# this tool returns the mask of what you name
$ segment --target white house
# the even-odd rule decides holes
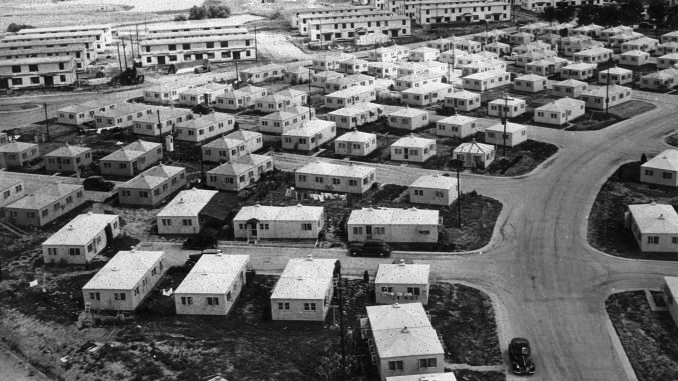
[[[657,50],[657,54],[661,56],[672,53],[678,53],[678,42],[666,42],[659,45],[658,44]]]
[[[84,302],[90,304],[92,311],[108,310],[113,311],[134,311],[152,290],[166,272],[167,268],[164,251],[120,251],[107,262],[82,288]]]
[[[387,242],[426,243],[438,243],[438,226],[443,223],[439,217],[439,211],[413,208],[406,209],[396,208],[370,208],[351,211],[347,224],[349,242],[360,242],[371,239],[379,239]]]
[[[227,161],[247,154],[256,152],[263,147],[263,137],[261,133],[241,129],[233,132],[225,136],[212,141],[206,144],[201,147],[203,161],[208,162],[217,162]]]
[[[218,254],[212,255],[202,255],[193,267],[173,293],[177,315],[227,315],[230,311],[238,298],[246,283],[246,273],[250,255]]]
[[[452,177],[435,174],[436,175],[423,175],[418,178],[408,187],[409,199],[410,203],[424,204],[429,205],[438,205],[449,206],[458,198],[458,183],[456,179]]]
[[[240,80],[247,83],[261,83],[266,81],[280,79],[284,78],[286,68],[282,65],[271,63],[271,64],[255,66],[240,70],[239,74],[240,76]]]
[[[244,239],[256,241],[263,239],[317,239],[318,235],[324,226],[324,216],[323,207],[298,205],[281,207],[277,206],[263,206],[258,204],[253,206],[244,206],[233,219],[234,235],[235,239]]]
[[[120,235],[120,220],[117,215],[105,214],[94,214],[90,212],[77,216],[42,243],[43,258],[45,263],[87,264],[98,254],[109,245],[111,240]]]
[[[156,115],[145,115],[139,118],[133,118],[133,132],[138,135],[158,137],[172,133],[174,126],[182,122],[190,120],[194,118],[193,113],[189,110],[177,108],[160,108],[156,110]]]
[[[575,98],[579,98],[583,91],[587,90],[589,85],[585,82],[584,82],[569,78],[560,82],[556,82],[552,84],[552,93],[554,96]]]
[[[429,72],[425,72],[427,73],[416,74],[400,77],[395,80],[395,91],[402,91],[411,88],[418,87],[432,83],[440,83],[443,77],[442,75]]]
[[[677,64],[678,64],[678,53],[671,53],[657,58],[657,68],[659,69],[663,69],[671,67]]]
[[[669,149],[662,152],[645,163],[641,165],[640,172],[640,181],[645,183],[669,186],[674,187],[678,187],[678,150],[674,149]]]
[[[602,84],[608,84],[608,76],[609,78],[609,84],[615,84],[622,85],[633,82],[633,71],[631,70],[617,67],[613,67],[608,69],[599,71],[598,76],[598,82]]]
[[[640,66],[645,65],[648,61],[650,57],[649,53],[636,50],[630,50],[619,55],[618,62],[619,64],[629,66]]]
[[[510,84],[511,78],[509,73],[501,71],[490,71],[470,75],[464,78],[463,79],[463,89],[482,92],[488,90],[498,87]]]
[[[374,285],[377,304],[392,304],[397,303],[401,304],[418,302],[424,305],[428,304],[429,288],[430,265],[426,264],[407,264],[403,262],[396,264],[379,264],[374,281]]]
[[[175,234],[187,235],[190,234],[198,234],[204,225],[204,218],[202,211],[218,193],[218,191],[206,190],[194,188],[179,192],[156,216],[158,234],[162,235]]]
[[[478,131],[476,122],[477,118],[470,117],[456,114],[440,120],[436,122],[436,135],[440,136],[462,138],[473,135]]]
[[[367,73],[372,76],[376,78],[393,78],[397,76],[397,71],[398,65],[393,62],[370,62],[367,66]]]
[[[531,33],[525,32],[518,32],[509,36],[509,42],[513,45],[520,45],[525,44],[531,42],[535,40],[535,35]]]
[[[612,58],[613,52],[612,50],[607,48],[601,47],[595,47],[595,48],[583,50],[579,52],[572,54],[575,61],[586,63],[594,63],[592,64],[604,63],[608,61]]]
[[[547,77],[562,73],[562,68],[572,63],[568,60],[560,57],[549,57],[537,60],[536,60],[526,64],[525,69],[526,73],[530,73],[539,75]]]
[[[173,83],[168,83],[156,86],[144,90],[143,99],[145,103],[162,104],[169,104],[180,99],[180,94],[189,90],[196,86],[192,85],[180,85]]]
[[[213,83],[208,83],[206,85],[195,87],[179,93],[179,99],[177,103],[190,106],[194,106],[198,104],[211,104],[215,103],[218,96],[233,90],[233,86],[229,84]]]
[[[323,322],[329,310],[334,289],[333,282],[336,259],[317,259],[309,256],[305,258],[293,258],[289,260],[270,297],[272,320],[313,321]]]
[[[336,91],[332,93],[325,95],[325,107],[336,109],[357,104],[357,103],[370,102],[376,100],[376,91],[374,87],[370,86],[355,86],[342,90]]]
[[[216,112],[205,115],[181,122],[177,123],[174,128],[176,134],[175,139],[179,141],[184,141],[194,143],[200,143],[229,132],[233,130],[235,125],[235,119],[233,115],[229,114]]]
[[[572,78],[578,80],[585,80],[594,77],[594,72],[597,67],[597,64],[585,63],[576,63],[563,67],[560,77],[565,79]]]
[[[259,131],[274,134],[281,134],[301,126],[308,120],[315,118],[315,109],[302,106],[292,106],[280,111],[277,111],[259,118]]]
[[[80,125],[92,121],[97,113],[101,113],[115,109],[117,105],[114,103],[104,102],[93,100],[78,104],[67,106],[58,110],[57,121],[62,124],[75,125]]]
[[[678,69],[673,68],[669,68],[656,72],[652,73],[642,76],[639,84],[639,88],[647,88],[659,90],[665,90],[670,89],[674,87],[678,84]]]
[[[357,87],[361,86],[365,87],[373,87],[375,78],[371,76],[362,74],[352,74],[346,76],[331,78],[327,79],[324,84],[324,90],[329,93],[348,89],[352,87]]]
[[[408,89],[401,92],[401,99],[402,103],[413,106],[424,107],[437,104],[439,102],[443,102],[446,96],[452,93],[453,89],[452,85],[445,83],[430,83],[419,87],[417,87]]]
[[[337,124],[337,128],[346,129],[356,128],[363,125],[363,124],[376,121],[382,113],[383,106],[368,102],[364,102],[362,103],[358,103],[348,107],[344,107],[330,112],[327,115],[329,119]]]
[[[440,55],[440,50],[434,48],[423,46],[419,46],[421,47],[415,48],[410,50],[410,56],[409,54],[410,61],[416,62],[435,61]]]
[[[408,58],[409,56],[409,48],[404,46],[394,45],[386,47],[380,47],[376,49],[368,51],[368,58],[370,61],[383,62],[393,62]]]
[[[378,147],[376,134],[369,133],[353,130],[346,133],[334,140],[334,144],[335,154],[347,156],[353,156],[362,157],[367,156],[374,151]]]
[[[421,128],[426,127],[430,122],[428,113],[424,110],[406,107],[401,107],[396,110],[386,114],[389,128],[403,129],[412,131]]]
[[[312,86],[324,88],[327,83],[332,80],[344,77],[344,74],[335,71],[327,70],[328,71],[323,71],[312,74],[311,78],[311,82]]]
[[[96,111],[93,117],[96,129],[121,128],[127,128],[133,126],[133,119],[142,117],[145,115],[155,115],[155,108],[149,105],[136,103],[126,103],[117,105],[112,109],[108,109],[105,111]]]
[[[521,91],[533,93],[543,91],[546,89],[547,77],[540,76],[535,74],[529,74],[521,76],[514,79],[513,88],[516,91]]]
[[[455,159],[463,161],[464,167],[473,168],[486,168],[495,159],[495,151],[494,146],[482,143],[477,143],[475,139],[471,142],[463,143],[453,150],[453,155]]]
[[[485,129],[485,142],[489,144],[514,147],[526,141],[527,141],[527,126],[522,124],[506,122],[506,128],[502,123],[498,123]],[[506,139],[504,141],[504,134],[506,135]]]
[[[305,151],[312,151],[336,137],[336,124],[335,122],[318,119],[314,119],[307,122],[300,127],[286,132],[282,134],[282,149]]]
[[[273,170],[273,162],[271,156],[251,154],[250,153],[230,159],[230,161],[210,170],[206,174],[206,185],[220,190],[229,191],[239,191],[247,187],[256,183],[264,173],[269,172]]]
[[[639,38],[635,39],[622,43],[621,47],[621,51],[624,52],[632,50],[638,50],[650,53],[656,51],[659,45],[659,40],[643,36]]]
[[[657,204],[653,202],[649,204],[628,205],[628,210],[625,215],[625,228],[630,229],[642,252],[670,252],[674,253],[678,251],[678,215],[672,205]]]
[[[367,72],[368,61],[354,57],[347,60],[339,62],[339,66],[337,70],[344,73],[350,74],[354,74]]]
[[[569,98],[561,98],[534,109],[534,121],[538,123],[557,125],[561,126],[570,122],[584,115],[585,113],[585,101]]]
[[[403,161],[421,163],[436,155],[436,140],[409,135],[399,139],[390,146],[390,154],[391,160]]]
[[[452,93],[446,96],[444,102],[445,106],[449,107],[454,108],[459,111],[471,111],[480,107],[481,105],[481,95],[470,91],[462,90],[452,92]]]
[[[247,85],[238,89],[216,96],[216,102],[214,106],[217,109],[221,109],[231,111],[238,111],[253,106],[257,100],[266,96],[267,92],[266,88]]]
[[[582,92],[581,99],[586,102],[586,107],[600,110],[605,109],[606,98],[609,99],[609,108],[631,100],[631,89],[627,87],[616,85],[611,85],[609,86],[602,86],[594,87]]]
[[[526,110],[526,102],[524,99],[516,98],[499,98],[492,101],[488,102],[488,115],[492,116],[513,118],[523,114]]]
[[[337,192],[361,194],[371,188],[376,179],[376,170],[372,167],[360,165],[356,165],[351,162],[347,165],[337,164],[326,162],[313,162],[295,170],[295,188],[310,189],[321,191]]]
[[[446,63],[453,65],[461,65],[466,64],[472,62],[468,57],[472,54],[458,49],[451,49],[446,51],[442,52],[439,58],[440,61]]]

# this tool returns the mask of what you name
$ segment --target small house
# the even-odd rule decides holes
[[[24,185],[23,180],[2,176],[4,177],[0,177],[0,194],[3,194],[0,198],[0,217],[3,217],[4,212],[1,208],[12,203],[20,198],[24,197],[25,193]]]
[[[251,153],[253,153],[263,148],[263,135],[257,132],[245,130],[237,130],[227,135],[209,142],[201,147],[203,161],[216,163],[229,161],[235,158]]]
[[[642,66],[648,63],[650,57],[649,53],[636,50],[631,50],[623,53],[619,55],[618,62],[620,65],[631,66]]]
[[[531,33],[523,32],[519,32],[509,36],[509,42],[513,45],[520,45],[525,44],[531,42],[535,40],[535,35]]]
[[[526,110],[526,101],[522,99],[518,98],[499,98],[492,101],[488,102],[488,116],[504,117],[513,118],[522,115]]]
[[[192,106],[200,104],[211,104],[215,103],[218,96],[234,90],[233,89],[232,85],[217,83],[209,83],[203,86],[200,86],[189,89],[180,93],[178,103],[183,105]]]
[[[402,91],[407,89],[412,88],[418,87],[426,85],[430,83],[440,83],[443,77],[443,76],[438,74],[427,72],[426,73],[410,75],[400,77],[395,80],[395,91]]]
[[[28,226],[41,227],[76,209],[85,203],[84,190],[82,185],[59,183],[54,183],[39,189],[9,204],[4,207],[5,215],[11,223],[22,226]]]
[[[410,50],[410,56],[409,54],[410,61],[417,62],[433,61],[437,60],[440,55],[441,50],[434,48],[423,46],[419,46],[421,47],[415,48]]]
[[[642,252],[668,252],[675,253],[678,249],[678,215],[672,205],[658,204],[653,202],[649,204],[628,205],[628,210],[625,215],[625,228],[630,229]]]
[[[575,98],[579,98],[581,94],[584,90],[587,90],[589,85],[585,82],[584,82],[569,78],[565,80],[558,82],[553,83],[552,88],[552,93],[554,96]]]
[[[535,41],[515,46],[510,51],[519,55],[530,52],[537,52],[544,53],[552,50],[550,43],[546,43],[541,41]],[[552,54],[555,56],[556,54]]]
[[[179,141],[184,141],[192,143],[201,143],[228,132],[233,131],[235,124],[235,119],[233,115],[224,113],[212,113],[180,122],[175,125],[174,129],[176,134],[175,139]]]
[[[344,74],[333,71],[324,71],[315,73],[311,76],[311,80],[312,86],[324,88],[326,84],[330,81],[340,78],[344,77]]]
[[[615,66],[598,72],[598,82],[602,84],[608,84],[606,83],[622,85],[633,82],[633,71],[628,69],[620,68]]]
[[[268,64],[264,65],[255,66],[240,70],[239,74],[240,76],[240,81],[248,83],[260,83],[271,80],[283,79],[286,69],[284,66],[277,64]]]
[[[464,78],[463,79],[463,88],[467,90],[479,91],[480,92],[511,84],[511,77],[509,73],[502,71],[491,71],[489,72],[484,72],[470,75]]]
[[[594,78],[595,71],[597,67],[597,64],[587,63],[577,63],[569,65],[563,67],[560,77],[565,79],[570,78],[583,81],[590,78]]]
[[[438,228],[442,221],[439,216],[439,211],[413,208],[406,209],[398,208],[374,208],[370,207],[352,211],[347,222],[348,236],[349,242],[360,242],[372,239],[378,239],[388,242],[425,243],[438,243]]]
[[[526,141],[527,141],[527,126],[522,124],[507,122],[505,126],[501,123],[498,123],[485,129],[485,143],[490,144],[504,146],[514,147]]]
[[[357,165],[350,162],[346,165],[326,162],[313,162],[303,166],[295,171],[295,188],[309,189],[327,192],[337,192],[358,194],[362,194],[373,186],[376,180],[376,170],[372,167],[361,165]]]
[[[445,97],[444,103],[446,107],[454,108],[459,111],[465,111],[463,112],[471,111],[480,107],[481,105],[481,95],[470,91],[462,90],[453,92]]]
[[[202,211],[208,206],[210,202],[218,193],[218,191],[191,188],[193,189],[180,191],[156,216],[157,228],[158,234],[163,235],[179,234],[180,235],[191,235],[198,234],[204,226],[205,222],[205,217]]]
[[[677,64],[678,64],[678,53],[671,53],[657,58],[657,68],[659,69],[663,69],[667,68],[672,67]]]
[[[620,26],[612,27],[604,29],[600,32],[600,39],[605,40],[606,40],[611,37],[617,35],[621,33],[633,32],[633,27],[629,26],[621,25]]]
[[[101,103],[103,102],[93,100],[80,104],[67,106],[58,110],[57,119],[58,123],[70,125],[81,125],[87,122],[90,122],[94,120],[94,114],[101,113],[115,109],[117,105],[114,103]]]
[[[609,99],[608,107],[612,107],[631,100],[631,89],[627,87],[616,85],[611,85],[609,86],[604,86],[592,87],[587,90],[582,92],[581,99],[586,102],[586,107],[599,110],[604,110],[606,107],[606,99]]]
[[[220,190],[237,192],[247,187],[256,183],[264,173],[272,171],[274,167],[272,157],[263,155],[252,154],[248,153],[237,157],[231,158],[230,161],[210,170],[206,174],[206,185]]]
[[[477,53],[482,51],[482,45],[480,42],[464,38],[454,37],[447,38],[451,43],[450,49],[455,49],[463,51],[470,53]]]
[[[453,89],[452,85],[445,83],[429,83],[429,84],[405,90],[401,92],[401,102],[407,105],[419,107],[424,107],[437,104],[439,102],[443,102],[446,96],[452,93]]]
[[[317,71],[338,70],[340,62],[345,61],[354,57],[353,55],[348,54],[340,52],[337,53],[333,52],[328,53],[324,53],[316,54],[312,59],[312,68]]]
[[[378,78],[395,78],[397,75],[397,71],[398,65],[392,62],[369,62],[367,68],[367,73],[371,76]]]
[[[441,37],[442,38],[427,41],[425,45],[426,47],[436,49],[441,52],[449,50],[451,46],[452,42],[448,39],[443,38]]]
[[[419,109],[406,107],[401,107],[396,110],[386,114],[388,125],[389,127],[397,129],[414,130],[425,127],[430,123],[428,111]]]
[[[292,84],[301,84],[306,83],[310,81],[312,70],[308,68],[297,66],[298,67],[291,68],[285,71],[284,76],[284,82]]]
[[[189,90],[196,86],[192,84],[180,85],[176,83],[166,83],[161,85],[155,86],[144,90],[143,95],[143,99],[144,103],[159,104],[169,104],[180,99],[180,94]]]
[[[339,66],[337,71],[348,74],[355,74],[367,72],[368,61],[354,57],[347,60],[339,62]]]
[[[485,168],[494,161],[495,155],[495,151],[494,146],[482,143],[477,143],[475,139],[471,142],[463,143],[453,150],[453,155],[455,159],[463,161],[464,167],[471,168],[479,168],[483,169]]]
[[[547,81],[547,77],[541,76],[534,74],[527,74],[515,78],[513,85],[513,89],[516,91],[520,91],[534,93],[546,90]]]
[[[440,136],[462,138],[473,135],[478,132],[477,127],[476,118],[456,114],[440,120],[436,121],[436,135]]]
[[[659,40],[648,37],[641,37],[627,42],[622,43],[621,47],[621,51],[624,52],[632,50],[639,50],[645,52],[652,53],[656,51],[659,45]]]
[[[544,33],[546,27],[550,26],[550,23],[544,22],[535,22],[518,27],[518,31],[521,32],[525,32],[530,33],[535,35],[539,35]]]
[[[402,76],[419,74],[425,73],[429,71],[429,67],[423,62],[402,62],[398,64],[397,78]]]
[[[307,122],[300,127],[286,132],[282,134],[282,149],[304,151],[311,151],[321,146],[336,137],[336,124],[335,122],[318,119],[314,119]]]
[[[369,133],[358,131],[354,129],[342,135],[334,140],[334,146],[335,154],[340,155],[348,156],[365,157],[372,153],[378,147],[376,134]]]
[[[609,45],[615,52],[619,52],[624,44],[633,40],[639,39],[646,36],[643,34],[638,32],[632,31],[625,31],[609,37],[607,39]]]
[[[353,105],[357,103],[376,101],[376,91],[374,87],[370,86],[355,86],[342,90],[336,91],[332,93],[325,95],[325,107],[335,109]]]
[[[43,258],[45,263],[87,264],[97,255],[110,244],[113,239],[121,234],[120,218],[116,215],[108,214],[94,214],[90,212],[77,216],[42,243]]]
[[[134,176],[158,163],[163,157],[163,152],[162,145],[159,143],[138,140],[102,158],[99,164],[102,176],[117,176],[130,177]]]
[[[443,176],[436,174],[434,175],[423,175],[416,179],[408,188],[409,198],[409,202],[418,204],[450,206],[458,198],[458,184],[457,179],[449,176]]]
[[[138,135],[147,136],[158,137],[170,134],[173,132],[176,125],[194,118],[193,113],[189,110],[177,108],[165,108],[156,110],[156,115],[145,115],[140,118],[135,118],[133,121],[133,132]]]
[[[390,146],[390,156],[391,160],[412,162],[418,163],[422,163],[436,155],[436,140],[410,135],[399,139]]]
[[[73,173],[80,172],[81,168],[87,166],[91,165],[93,161],[92,156],[92,149],[87,147],[77,146],[72,146],[67,144],[67,145],[61,147],[44,155],[44,159],[46,170],[49,173],[59,172],[64,173]]]
[[[641,165],[640,172],[640,181],[644,183],[668,186],[673,187],[678,187],[678,150],[674,149],[667,149]]]
[[[312,120],[315,116],[315,109],[302,106],[293,106],[282,110],[274,112],[265,116],[259,118],[259,131],[274,134],[282,134],[286,132],[299,127],[304,124],[308,120]]]
[[[481,60],[475,60],[466,64],[459,65],[462,71],[461,75],[466,76],[482,72],[491,71],[506,71],[507,66],[506,61],[495,59],[485,59]]]
[[[97,311],[104,310],[120,312],[125,311],[134,311],[149,294],[164,275],[168,267],[165,258],[165,251],[120,251],[107,262],[83,287],[82,291],[85,304],[89,304],[91,311]]]
[[[592,64],[604,63],[610,61],[614,52],[610,49],[602,47],[597,47],[588,49],[572,54],[575,61],[586,63],[594,63]]]
[[[669,68],[656,72],[652,73],[642,76],[639,84],[639,88],[644,89],[666,90],[671,89],[677,85],[678,85],[678,69]]]
[[[539,75],[547,77],[559,74],[562,72],[562,68],[572,63],[568,60],[563,58],[557,57],[549,57],[541,59],[526,64],[525,69],[526,73],[530,73]]]
[[[150,115],[156,115],[155,107],[149,105],[136,103],[129,103],[125,102],[113,108],[102,112],[98,111],[93,115],[94,124],[97,129],[124,128],[128,128],[133,126],[133,120],[141,118]]]
[[[499,56],[509,55],[511,51],[510,46],[509,44],[506,44],[498,41],[494,41],[490,43],[483,46],[483,50],[497,54]]]
[[[368,102],[358,103],[348,107],[344,107],[330,112],[327,115],[329,119],[337,124],[337,128],[346,129],[351,129],[356,128],[364,124],[376,121],[382,114],[382,106],[380,105]]]
[[[661,36],[661,41],[662,43],[673,42],[678,42],[678,31],[673,31],[666,33]]]
[[[243,206],[233,219],[234,235],[236,239],[258,240],[263,239],[309,239],[316,240],[325,223],[323,207],[298,205],[281,207],[277,206],[263,206],[258,204],[253,206]]]
[[[515,67],[527,67],[530,63],[548,58],[555,57],[557,56],[557,53],[551,50],[540,50],[536,51],[530,51],[516,55],[515,58]]]
[[[539,123],[562,126],[584,115],[585,113],[585,101],[569,98],[561,98],[534,109],[534,122]]]
[[[267,90],[264,88],[247,85],[235,90],[230,91],[216,97],[216,102],[214,106],[217,109],[231,111],[237,111],[254,106],[257,100],[267,95]]]
[[[401,261],[401,263],[393,264],[379,264],[374,281],[374,285],[377,304],[392,304],[397,303],[401,304],[418,302],[424,305],[428,304],[430,265],[426,264],[407,264]]]
[[[23,142],[13,141],[6,144],[0,145],[0,168],[20,168],[27,165],[40,157],[40,153],[38,144]]]
[[[678,53],[678,42],[666,42],[659,45],[658,44],[657,50],[657,54],[661,56],[673,53]]]
[[[187,183],[186,174],[186,168],[175,166],[169,166],[161,164],[148,169],[132,179],[119,186],[119,201],[121,205],[134,205],[150,207],[155,207],[179,190],[185,187]]]
[[[404,46],[396,45],[386,47],[380,47],[376,49],[368,51],[368,58],[370,61],[381,62],[394,62],[409,58],[409,48]]]
[[[451,49],[441,53],[439,60],[444,63],[450,64],[455,66],[469,63],[472,61],[467,57],[470,57],[471,53],[457,49]]]

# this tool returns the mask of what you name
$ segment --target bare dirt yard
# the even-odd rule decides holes
[[[606,309],[632,366],[639,381],[674,380],[678,379],[678,345],[674,339],[678,334],[678,330],[669,312],[665,311],[652,312],[644,291],[633,291],[611,295],[606,302]]]

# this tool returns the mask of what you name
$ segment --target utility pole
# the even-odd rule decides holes
[[[606,86],[606,90],[605,109],[605,115],[608,116],[609,108],[609,97],[610,77],[610,70],[608,67],[607,71]]]
[[[448,62],[448,84],[451,84],[452,83],[451,72],[451,63]]]
[[[456,160],[457,182],[458,195],[457,202],[458,224],[461,229],[462,220],[461,222],[461,197],[460,176],[460,172],[463,166],[463,161],[461,160]]]
[[[50,140],[49,127],[49,121],[47,109],[47,104],[45,103],[43,103],[44,112],[45,116],[46,136],[46,140],[47,142]]]
[[[133,63],[135,58],[134,45],[134,39],[132,34],[130,31],[129,37],[130,41],[131,53],[132,64],[134,67],[134,63]]]
[[[140,60],[141,58],[140,50],[139,33],[138,28],[138,24],[135,24],[136,35],[137,43],[137,51],[139,58]]]
[[[341,358],[342,372],[342,380],[347,380],[346,367],[346,357],[345,338],[343,318],[344,312],[343,308],[342,285],[341,268],[341,264],[338,260],[335,265],[335,271],[336,275],[337,287],[339,310],[339,315],[340,337],[342,360]]]
[[[257,34],[257,28],[255,25],[254,29],[254,33],[255,51],[255,61],[259,62],[258,61],[258,51]]]
[[[508,100],[509,98],[506,93],[502,93],[502,98],[505,102],[503,110],[502,122],[503,124],[503,137],[502,135],[503,140],[502,155],[506,157],[506,145],[507,133],[506,135],[507,122]]]
[[[126,49],[125,44],[124,37],[121,37],[123,48],[123,54],[125,65],[125,69],[129,68],[128,67],[126,55]]]
[[[156,110],[157,116],[157,127],[160,133],[161,146],[163,151],[163,157],[166,157],[166,153],[165,142],[162,141],[162,136],[163,138],[161,123],[160,113],[160,109],[158,109]]]
[[[117,49],[119,64],[121,74],[123,70],[122,67],[122,63],[120,54],[119,43],[116,42],[116,49]]]
[[[235,81],[236,87],[234,88],[239,89],[239,83],[240,83],[238,67],[238,60],[234,58],[236,74],[236,83]]]

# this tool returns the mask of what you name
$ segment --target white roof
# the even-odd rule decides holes
[[[414,182],[409,185],[410,188],[418,188],[439,189],[448,190],[453,189],[457,189],[457,180],[453,177],[434,174],[435,175],[423,175],[417,178]]]
[[[591,87],[587,90],[582,91],[582,95],[589,96],[606,96],[606,92],[609,90],[610,95],[622,93],[631,90],[630,88],[614,84],[607,86],[601,86]]]
[[[557,86],[578,87],[582,86],[586,86],[588,84],[585,82],[579,81],[575,79],[569,78],[568,79],[558,82],[557,82],[552,85]]]
[[[23,181],[19,179],[8,177],[3,177],[5,176],[0,174],[0,190],[4,190],[8,189],[17,185],[23,184]]]
[[[658,59],[678,59],[678,53],[670,53],[659,57]]]
[[[369,166],[357,165],[350,163],[347,165],[330,163],[328,162],[313,162],[315,163],[310,163],[294,171],[297,173],[316,175],[326,175],[340,177],[350,177],[365,178],[371,173],[375,172],[374,168]]]
[[[628,69],[616,67],[617,66],[609,68],[608,69],[599,71],[599,73],[622,74],[626,74],[633,73],[633,71]]]
[[[61,147],[44,155],[46,157],[75,157],[84,153],[91,151],[91,148],[82,146],[72,146],[67,144],[67,145]]]
[[[406,147],[425,148],[432,144],[436,144],[436,139],[431,139],[420,137],[410,134],[399,139],[392,144],[391,147]]]
[[[461,99],[472,99],[478,97],[480,97],[480,94],[465,90],[460,90],[462,91],[457,91],[453,93],[446,96],[446,98]]]
[[[457,381],[457,380],[453,372],[448,372],[446,373],[439,373],[421,374],[417,374],[400,376],[396,376],[386,377],[386,381]]]
[[[502,105],[506,104],[513,105],[523,104],[526,103],[525,100],[518,98],[509,98],[506,100],[502,98],[499,98],[489,102],[487,103],[492,104],[498,104]]]
[[[375,90],[373,86],[356,86],[350,87],[345,89],[336,91],[326,95],[326,97],[343,98],[351,97],[356,95],[363,94],[368,92],[372,92]]]
[[[391,112],[386,114],[387,118],[392,116],[399,117],[414,118],[419,117],[423,115],[427,115],[429,113],[426,111],[421,109],[405,107],[401,107]]]
[[[409,264],[401,263],[399,264],[379,264],[375,279],[375,284],[429,284],[430,264]]]
[[[584,101],[567,97],[566,98],[562,98],[546,104],[542,106],[535,109],[535,111],[554,111],[563,112],[578,108],[585,105]]]
[[[507,122],[506,125],[506,132],[509,133],[516,133],[527,129],[527,126],[522,124]],[[499,123],[496,124],[491,126],[486,129],[485,131],[491,131],[496,132],[503,133],[504,129],[504,128],[503,124]]]
[[[119,251],[116,255],[107,262],[105,266],[100,269],[83,288],[83,290],[130,290],[139,283],[149,270],[160,260],[164,257],[165,252],[161,251]]]
[[[477,118],[467,116],[458,114],[457,114],[450,116],[437,121],[437,123],[454,125],[456,126],[460,126],[465,125],[469,123],[471,123],[477,120]]]
[[[78,184],[52,183],[34,191],[32,194],[29,194],[8,205],[4,208],[15,209],[39,210],[50,205],[63,197],[84,190],[83,186]]]
[[[482,153],[486,154],[494,151],[494,146],[487,144],[481,143],[477,143],[474,139],[472,142],[462,143],[458,147],[454,149],[453,154],[462,153]]]
[[[118,216],[109,214],[94,214],[90,213],[78,215],[69,222],[45,241],[43,245],[53,246],[54,245],[85,245],[110,224],[118,220]]]
[[[547,77],[542,76],[534,74],[525,74],[514,79],[517,80],[528,81],[532,81],[534,82],[547,80]]]
[[[452,85],[446,83],[436,82],[432,82],[434,83],[429,83],[418,87],[410,88],[401,92],[401,93],[416,94],[423,94],[437,91],[447,89],[452,87]]]
[[[376,134],[368,133],[354,130],[346,133],[338,137],[335,142],[368,142],[374,139],[378,136]]]
[[[163,217],[182,217],[197,216],[199,213],[218,192],[219,191],[205,190],[194,188],[182,191],[161,210],[157,215],[158,218]]]
[[[568,65],[563,68],[565,70],[584,70],[595,69],[597,66],[597,64],[589,63],[578,62],[573,64]]]
[[[247,153],[249,154],[238,157],[232,159],[228,162],[222,164],[206,172],[209,174],[232,176],[238,176],[247,172],[267,162],[272,162],[272,158],[270,156]],[[225,140],[224,143],[228,143]]]
[[[408,209],[396,208],[371,208],[371,207],[352,211],[348,221],[348,225],[439,225],[439,210],[418,209],[413,207]]]
[[[649,56],[649,54],[650,53],[635,49],[633,50],[631,50],[621,53],[621,56]]]
[[[574,56],[590,56],[598,54],[610,53],[614,52],[610,49],[599,46],[583,50],[579,52],[574,53]]]
[[[194,266],[174,292],[176,294],[225,294],[230,290],[233,283],[243,271],[249,261],[249,255],[240,255],[211,254],[207,255],[202,255]]]
[[[641,167],[648,168],[673,171],[678,171],[678,150],[674,149],[667,149],[656,156],[649,160],[645,163],[641,165]]]
[[[481,72],[466,76],[464,79],[481,80],[489,79],[494,78],[501,76],[503,76],[507,74],[507,72],[503,70],[495,70],[491,71]]]
[[[639,229],[642,234],[678,234],[678,215],[672,205],[658,204],[653,202],[649,204],[629,205],[628,208]]]
[[[444,354],[444,351],[436,332],[431,325],[421,303],[410,303],[402,305],[370,306],[366,307],[368,318],[378,354],[381,359],[397,357]]]
[[[369,111],[379,110],[383,108],[383,106],[369,102],[360,102],[362,103],[357,103],[353,105],[345,107],[329,112],[328,115],[345,116],[351,116]]]
[[[317,259],[309,257],[305,258],[294,258],[289,260],[274,289],[271,295],[271,299],[289,299],[320,300],[324,299],[328,288],[332,286],[333,273],[337,259]]]
[[[336,126],[335,122],[318,119],[314,119],[304,123],[301,127],[294,129],[288,131],[282,134],[282,136],[305,136],[307,137],[314,136],[318,133],[330,128]]]
[[[254,219],[261,221],[318,221],[322,219],[323,213],[323,207],[298,205],[281,207],[277,206],[263,206],[258,204],[253,206],[244,206],[233,219],[235,221],[247,221]]]
[[[257,132],[249,131],[241,129],[233,132],[225,136],[219,138],[202,146],[208,148],[231,148],[243,144],[247,141],[255,139],[263,134]]]

